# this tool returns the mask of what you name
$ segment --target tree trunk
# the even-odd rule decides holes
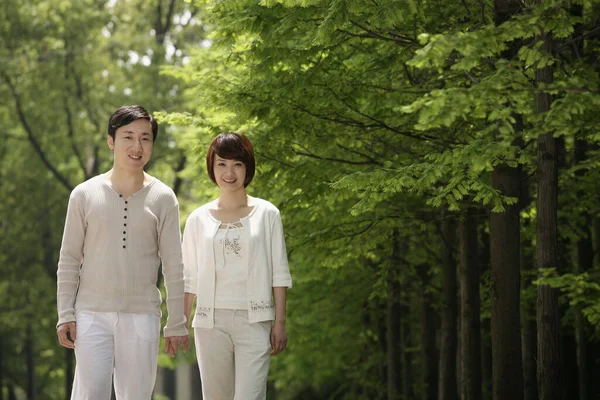
[[[31,322],[27,322],[26,333],[26,356],[28,384],[27,387],[27,400],[35,400],[37,397],[36,386],[35,371],[34,344],[33,333],[32,329]]]
[[[493,400],[522,399],[524,395],[521,339],[520,296],[520,213],[519,203],[514,205],[506,205],[504,213],[490,213],[491,255],[491,307],[492,375],[492,396]],[[512,168],[505,164],[501,164],[494,167],[492,174],[492,187],[505,196],[520,198],[521,176],[520,167]],[[517,0],[495,0],[495,24],[500,25],[522,10],[521,2]],[[521,45],[520,41],[513,41],[503,53],[501,57],[511,60],[517,55]],[[521,115],[514,115],[517,122],[515,128],[517,134],[514,140],[520,143]]]
[[[480,273],[477,261],[477,249],[478,245],[475,209],[469,208],[466,212],[463,220],[460,225],[461,267],[460,275],[461,299],[461,400],[481,400],[481,353],[480,311],[479,282]]]
[[[440,350],[439,373],[439,381],[438,400],[458,400],[457,373],[457,319],[458,315],[457,302],[457,284],[455,248],[456,236],[456,225],[453,219],[447,217],[443,220],[441,229],[442,243],[442,252],[441,256],[443,272],[442,303],[441,337]]]
[[[594,264],[600,264],[600,217],[593,217],[593,239],[594,259]]]
[[[492,355],[491,328],[491,318],[483,318],[481,321],[481,367],[482,397],[483,400],[492,400]],[[490,274],[491,265],[490,246],[490,236],[485,226],[486,220],[490,216],[486,215],[479,218],[478,223],[479,226],[478,235],[480,242],[479,257],[480,276],[486,273]]]
[[[536,352],[537,348],[536,333],[535,304],[524,303],[521,310],[522,326],[522,352],[524,395],[524,400],[538,400],[536,372]],[[528,287],[532,285],[532,279],[534,275],[533,260],[525,255],[525,244],[521,242],[521,248],[520,267],[521,265],[523,288]]]
[[[589,400],[588,389],[589,375],[587,365],[588,361],[587,352],[586,322],[582,312],[581,306],[577,305],[574,310],[575,318],[575,329],[576,349],[578,376],[578,386],[579,400]],[[590,226],[592,222],[590,214],[586,211],[583,211],[582,219],[584,222],[579,228],[582,234],[577,243],[577,250],[576,271],[580,273],[588,271],[593,267],[594,257],[592,240]],[[587,142],[576,139],[574,159],[575,163],[579,163],[587,160]],[[581,176],[585,175],[585,170],[577,170],[576,175]]]
[[[202,400],[202,385],[200,375],[199,367],[197,362],[194,362],[192,367],[193,371],[193,374],[191,382],[191,392],[195,394],[195,399]]]
[[[401,391],[401,352],[404,350],[401,348],[400,327],[400,285],[398,275],[399,266],[397,258],[393,257],[387,276],[386,324],[387,360],[387,396],[388,400],[393,400],[398,399]],[[394,243],[395,248],[398,245]]]
[[[3,370],[4,362],[3,341],[3,339],[1,335],[0,336],[0,400],[4,400],[4,368]]]
[[[491,338],[491,320],[486,318],[481,321],[481,370],[482,392],[482,400],[491,400],[492,396],[493,361]]]
[[[492,396],[493,400],[516,399],[523,399],[523,374],[521,352],[520,311],[520,221],[518,204],[504,206],[506,210],[502,213],[491,213],[490,218],[491,258],[491,299],[492,303],[491,318],[491,326],[493,371]],[[500,164],[495,167],[492,173],[492,186],[502,194],[506,196],[519,198],[521,174],[519,168],[512,168],[504,164]]]
[[[400,364],[401,386],[401,398],[404,400],[408,400],[412,398],[412,387],[413,377],[411,373],[412,369],[412,361],[411,352],[408,351],[412,344],[411,335],[409,313],[409,307],[405,304],[401,304],[400,311],[401,315],[400,322]]]
[[[73,350],[65,348],[64,350],[65,362],[65,397],[67,400],[71,398],[73,379]]]
[[[557,252],[558,247],[557,228],[557,196],[558,188],[557,147],[552,132],[538,136],[538,157],[537,176],[538,188],[537,211],[537,234],[536,255],[538,268],[557,268],[559,258]],[[560,319],[558,300],[558,290],[546,285],[539,285],[537,289],[537,327],[538,331],[537,340],[538,349],[537,354],[537,373],[538,391],[540,400],[557,400],[561,399],[563,392],[561,368],[559,327]],[[536,101],[536,113],[541,114],[550,110],[552,100],[550,94],[538,92],[535,97]],[[536,71],[536,82],[548,84],[553,80],[552,69],[549,65]],[[548,34],[544,34],[539,38],[543,43],[542,48],[547,51],[551,51],[551,40]]]
[[[419,301],[420,305],[421,358],[422,364],[422,382],[424,389],[423,400],[437,400],[438,381],[437,370],[437,362],[438,358],[436,350],[435,313],[432,304],[433,300],[430,291],[427,289],[430,284],[431,279],[430,274],[431,267],[426,264],[418,267],[418,272],[421,280],[421,284],[419,289],[420,295]]]

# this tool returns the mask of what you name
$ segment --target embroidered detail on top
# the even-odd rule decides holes
[[[240,237],[238,233],[238,236],[232,237],[233,238],[228,237],[224,237],[226,238],[220,240],[220,241],[224,248],[225,253],[229,255],[234,255],[238,257],[239,258],[241,258],[241,252]]]
[[[250,309],[255,312],[268,311],[272,310],[275,306],[273,302],[271,301],[250,301]]]
[[[203,318],[207,318],[209,316],[211,309],[211,307],[205,307],[199,306],[197,307],[196,308],[196,316]]]

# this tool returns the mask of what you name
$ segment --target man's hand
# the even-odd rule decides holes
[[[76,340],[76,322],[68,322],[59,325],[57,329],[57,333],[60,344],[64,347],[74,349],[75,347],[74,341]]]
[[[184,352],[187,352],[189,348],[189,336],[175,336],[165,337],[165,352],[168,353],[170,357],[174,357],[179,348],[182,347]]]
[[[283,351],[287,345],[287,336],[285,326],[285,321],[276,321],[272,325],[270,338],[272,351],[271,355],[276,355]]]

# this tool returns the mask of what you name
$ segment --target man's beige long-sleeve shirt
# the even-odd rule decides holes
[[[58,281],[57,300],[59,324],[76,320],[75,314],[76,310],[107,312],[121,312],[160,315],[161,294],[157,287],[158,271],[161,264],[166,289],[168,318],[164,331],[164,336],[185,336],[187,332],[183,310],[183,297],[184,287],[178,202],[172,190],[154,177],[138,191],[126,199],[114,190],[104,174],[93,178],[77,186],[71,193],[66,218],[57,275]]]

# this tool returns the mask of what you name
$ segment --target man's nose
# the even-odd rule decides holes
[[[136,139],[138,140],[134,140],[133,147],[137,149],[137,148],[141,148],[143,147],[141,141],[141,139]]]

